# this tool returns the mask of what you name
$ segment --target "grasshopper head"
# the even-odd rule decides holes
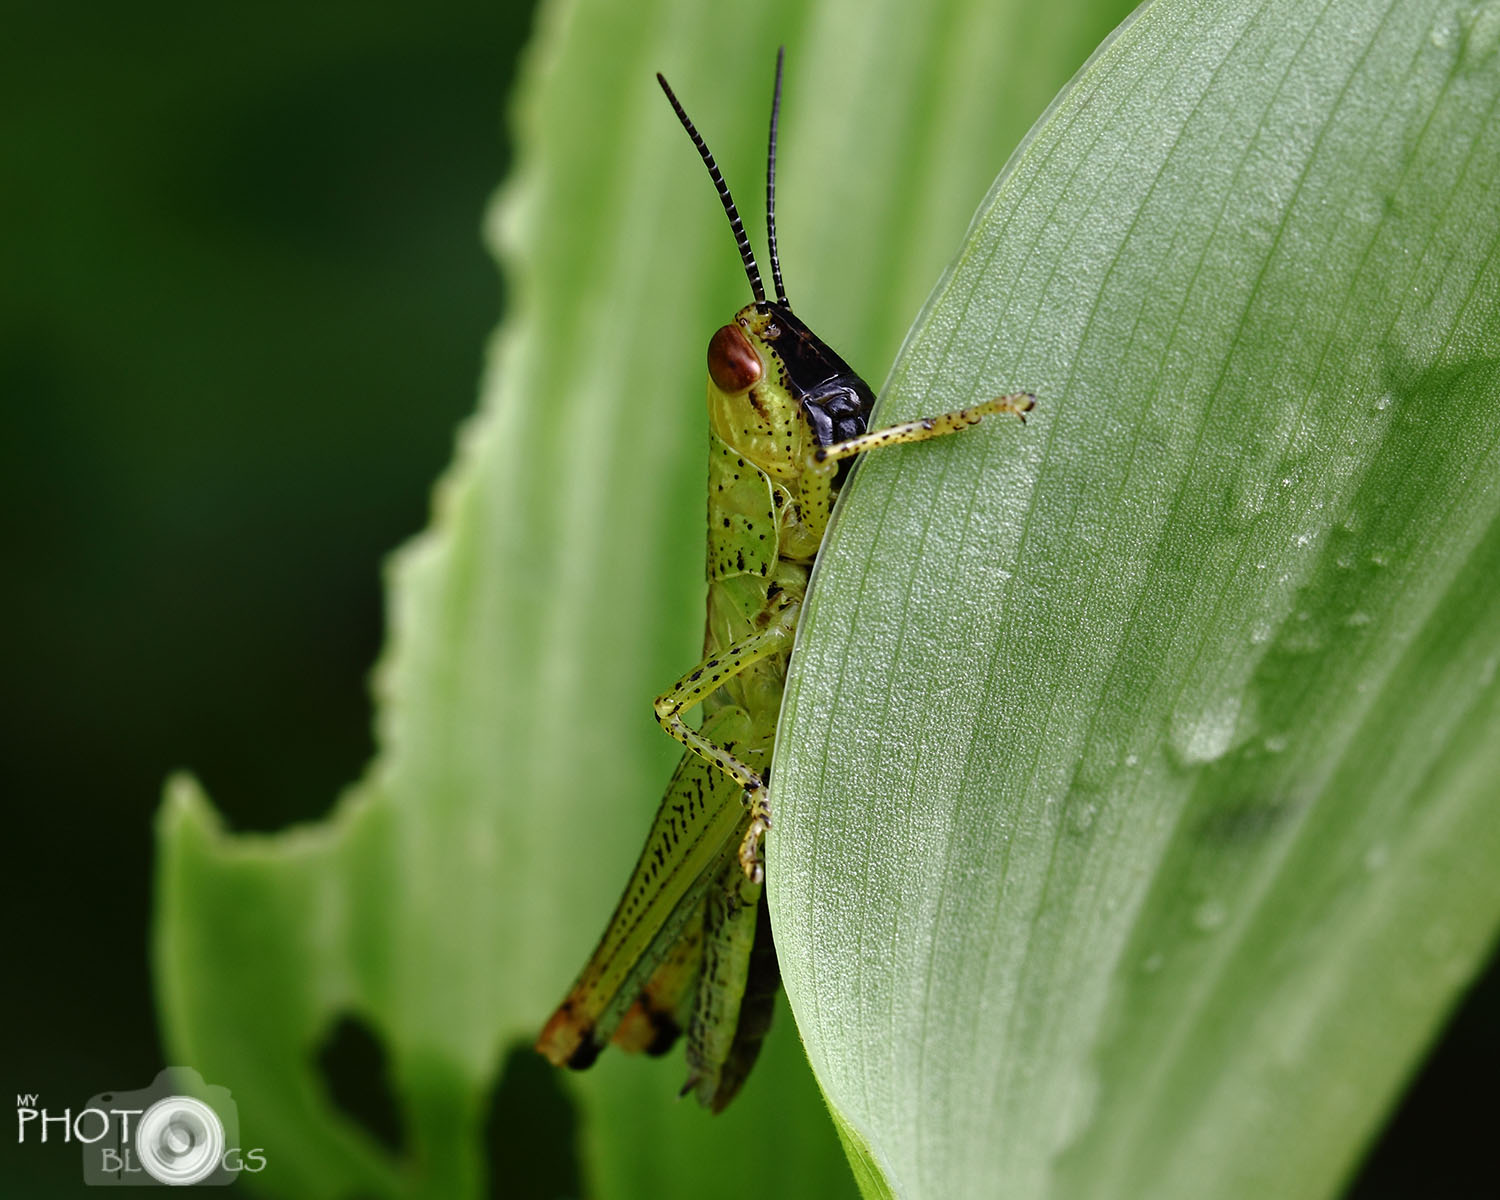
[[[775,161],[783,56],[778,52],[767,161],[767,231],[776,300],[768,300],[758,267],[734,201],[715,160],[664,78],[658,73],[657,80],[707,168],[728,219],[755,300],[715,333],[708,348],[710,421],[716,435],[775,479],[792,480],[802,471],[808,450],[851,438],[865,431],[874,394],[850,367],[792,313],[781,276],[775,225]],[[836,483],[841,482],[849,464],[840,462]]]
[[[737,312],[733,321],[713,334],[708,350],[710,423],[716,435],[775,479],[790,480],[798,476],[810,448],[831,445],[864,432],[874,397],[869,386],[783,303],[758,300]]]

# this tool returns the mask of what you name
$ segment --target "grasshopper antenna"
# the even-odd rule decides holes
[[[766,300],[763,284],[747,235],[728,187],[711,153],[662,74],[657,72],[656,78],[683,126],[691,138],[710,174],[729,220],[755,300],[762,303]]]
[[[766,204],[769,250],[772,275],[778,302],[790,309],[782,279],[776,236],[775,209],[775,175],[778,121],[782,84],[784,46],[778,48],[775,82],[771,112],[767,172],[767,189]]]

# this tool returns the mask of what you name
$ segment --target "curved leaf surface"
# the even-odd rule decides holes
[[[1500,911],[1500,609],[1491,596],[1500,558],[1500,6],[1376,0],[1247,4],[1160,0],[1123,27],[1055,104],[1001,177],[895,366],[879,414],[897,420],[1021,387],[1042,397],[1033,420],[869,457],[851,483],[818,568],[782,716],[769,876],[778,943],[792,1003],[825,1095],[884,1183],[901,1196],[1325,1196],[1337,1186],[1494,936]]]

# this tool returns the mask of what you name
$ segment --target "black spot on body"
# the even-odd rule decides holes
[[[647,1009],[646,1014],[653,1028],[653,1038],[643,1051],[650,1057],[660,1057],[669,1051],[682,1032],[681,1027],[671,1014],[656,1009]]]
[[[567,1068],[574,1070],[584,1070],[592,1066],[599,1056],[601,1047],[592,1041],[591,1037],[586,1036],[584,1040],[567,1061]]]

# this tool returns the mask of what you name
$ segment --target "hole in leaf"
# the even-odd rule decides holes
[[[492,1101],[484,1133],[490,1168],[490,1196],[515,1200],[545,1200],[581,1195],[583,1191],[576,1151],[577,1112],[564,1082],[564,1073],[548,1064],[528,1043],[516,1043],[507,1053]]]
[[[354,1120],[384,1147],[399,1156],[404,1146],[404,1129],[399,1106],[390,1087],[385,1054],[381,1040],[368,1025],[355,1016],[343,1015],[317,1053],[316,1060],[334,1104],[347,1116]]]

